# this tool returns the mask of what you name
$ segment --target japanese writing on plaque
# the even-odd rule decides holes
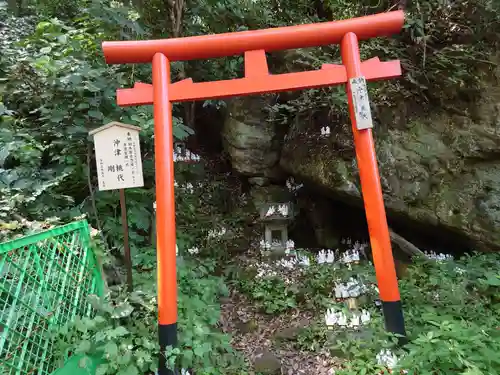
[[[354,111],[357,128],[359,130],[368,129],[373,127],[373,123],[371,113],[370,105],[366,83],[366,79],[363,77],[358,77],[350,79],[352,100],[353,100]]]
[[[103,185],[101,186],[104,188],[106,187],[105,180],[105,175],[104,162],[102,158],[100,159],[98,159],[98,169],[99,181],[102,181]]]
[[[98,173],[99,190],[111,190],[144,186],[142,168],[142,163],[140,155],[139,128],[134,126],[114,122],[104,126],[91,132],[94,136],[94,140]]]

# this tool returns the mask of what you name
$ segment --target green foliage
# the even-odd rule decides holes
[[[336,280],[346,280],[354,274],[361,283],[369,284],[374,282],[374,276],[371,272],[372,265],[353,265],[350,270],[344,267],[335,268],[330,265],[320,265],[313,263],[309,266],[291,270],[283,268],[278,265],[271,267],[278,272],[266,272],[261,276],[257,276],[262,267],[262,263],[257,263],[238,275],[234,281],[241,290],[259,304],[264,312],[270,314],[282,313],[295,308],[307,309],[314,311],[325,309],[331,305],[334,299],[333,289]]]
[[[89,297],[98,314],[92,318],[81,318],[69,323],[56,332],[58,352],[103,358],[106,362],[97,369],[97,375],[114,374],[140,374],[157,371],[159,348],[157,342],[157,309],[156,294],[151,273],[137,273],[136,291],[128,293],[121,287],[112,287],[105,298]],[[186,260],[181,262],[178,271],[178,281],[179,347],[167,352],[170,360],[183,368],[195,367],[200,374],[223,374],[229,372],[237,374],[236,369],[241,367],[240,359],[230,346],[228,336],[219,332],[217,328],[220,312],[218,301],[219,297],[227,292],[221,278],[210,276],[213,266]]]
[[[241,280],[240,283],[242,291],[247,293],[252,299],[261,304],[264,311],[269,314],[281,313],[293,308],[296,308],[298,304],[297,297],[299,294],[299,289],[295,284],[287,285],[278,275],[261,279],[257,279]]]
[[[154,131],[152,109],[147,107],[128,109],[118,108],[115,103],[115,89],[121,86],[131,86],[135,80],[150,81],[149,68],[142,66],[107,66],[101,57],[100,44],[103,39],[140,38],[147,34],[137,21],[137,14],[127,7],[98,1],[81,3],[41,1],[35,8],[37,15],[29,20],[10,18],[8,37],[0,62],[2,73],[1,122],[0,143],[2,147],[0,178],[2,191],[1,202],[2,235],[7,238],[16,233],[66,221],[81,213],[87,214],[94,227],[101,229],[107,243],[100,242],[97,249],[103,264],[112,266],[116,263],[104,249],[110,245],[115,255],[123,253],[119,202],[117,192],[97,192],[92,145],[88,131],[109,121],[120,121],[141,126],[141,145],[146,188],[127,190],[129,233],[134,262],[134,279],[136,291],[130,295],[120,286],[112,286],[106,298],[93,300],[98,315],[72,322],[57,332],[61,365],[66,352],[102,356],[108,361],[97,370],[99,374],[131,374],[148,372],[156,369],[158,352],[157,341],[156,292],[154,272],[156,261],[155,249],[147,248],[154,233],[151,225],[154,196]],[[207,260],[202,263],[187,260],[179,265],[179,347],[166,354],[181,367],[195,366],[202,374],[237,373],[244,367],[229,345],[229,338],[217,329],[220,311],[218,299],[225,291],[221,278],[210,276],[215,266]],[[213,217],[208,217],[193,228],[194,216],[213,215],[214,207],[203,193],[186,194],[182,189],[176,189],[178,200],[179,244],[184,254],[190,246],[202,246],[213,223]],[[183,124],[177,107],[174,114],[174,138],[181,140],[192,134],[192,130]],[[199,172],[179,167],[176,176],[182,184],[199,176]],[[225,190],[216,185],[206,185],[206,191],[213,193],[215,200]],[[215,253],[223,243],[219,241],[206,247]],[[73,17],[68,14],[77,10]],[[16,26],[25,33],[17,32]]]
[[[229,241],[225,239],[207,240],[208,231],[215,225],[229,225],[237,219],[229,219],[216,213],[220,206],[220,194],[228,184],[221,181],[208,184],[206,179],[215,180],[213,176],[206,176],[201,165],[176,165],[176,193],[179,256],[177,260],[178,300],[178,323],[179,347],[169,349],[164,353],[171,365],[175,364],[178,368],[196,368],[197,373],[209,375],[230,373],[235,374],[246,374],[245,365],[237,352],[231,348],[230,337],[219,330],[220,308],[219,299],[228,293],[222,278],[214,276],[217,263],[213,259],[224,253]],[[98,375],[151,373],[156,370],[159,352],[157,340],[156,257],[156,248],[138,246],[146,241],[131,236],[135,249],[133,253],[134,275],[134,292],[128,293],[122,285],[112,286],[104,299],[92,298],[92,302],[98,313],[92,318],[84,318],[70,323],[55,333],[58,339],[57,351],[62,366],[67,353],[85,355],[80,364],[86,365],[86,356],[99,357],[107,361],[98,368]],[[129,207],[129,212],[149,219],[149,212],[142,212],[147,194],[138,189],[133,189],[127,192],[133,203]],[[103,221],[103,228],[109,236],[121,229],[112,227],[116,224],[113,217]],[[103,264],[113,264],[112,256],[97,243],[97,249]],[[116,205],[116,199],[99,199],[98,210],[104,210],[105,205]],[[201,249],[197,259],[193,258],[187,250],[195,246]],[[116,247],[121,246],[117,236]],[[132,227],[132,231],[141,229]],[[144,194],[142,198],[136,194]]]
[[[0,188],[4,226],[19,228],[21,219],[40,220],[54,216],[65,222],[73,216],[87,213],[96,227],[95,218],[101,216],[105,218],[102,228],[112,238],[120,232],[117,194],[106,192],[94,194],[96,187],[94,154],[87,131],[108,122],[117,120],[141,126],[141,148],[146,156],[143,161],[146,190],[133,191],[129,201],[132,244],[142,246],[149,230],[151,213],[153,198],[152,186],[154,180],[153,143],[153,124],[151,108],[129,109],[118,108],[114,101],[116,87],[131,85],[135,79],[147,80],[150,73],[142,67],[106,66],[100,54],[101,40],[123,37],[140,39],[145,33],[126,7],[112,7],[95,1],[89,3],[82,15],[67,21],[41,16],[36,24],[35,18],[10,18],[0,63],[4,96],[0,107],[2,127],[0,134],[1,152]],[[193,133],[178,117],[174,117],[174,135],[180,140]],[[98,212],[92,208],[95,200]]]
[[[436,0],[411,2],[405,27],[407,31],[401,36],[397,56],[401,57],[406,77],[402,94],[406,97],[412,95],[420,102],[435,103],[442,106],[453,105],[453,101],[474,101],[484,82],[498,62],[493,56],[498,38],[492,34],[498,32],[498,2],[486,0],[477,0],[458,2],[450,4]],[[387,52],[393,52],[391,47]]]
[[[231,347],[228,335],[220,333],[216,328],[220,317],[219,297],[227,294],[227,290],[221,278],[210,276],[210,273],[214,271],[214,266],[203,261],[203,264],[186,264],[186,269],[180,269],[179,276],[179,318],[180,325],[179,330],[181,346],[166,353],[170,360],[174,360],[179,363],[181,368],[196,368],[202,374],[214,374],[237,373],[244,367],[241,360]]]
[[[498,282],[500,271],[498,255],[478,255],[455,262],[449,262],[434,264],[422,264],[411,269],[409,277],[402,285],[402,292],[406,294],[407,316],[411,329],[412,342],[408,346],[409,353],[402,362],[400,366],[416,367],[422,372],[439,369],[442,374],[461,373],[476,373],[491,374],[500,372],[500,362],[492,354],[500,348],[500,320],[497,313],[500,306],[500,290]]]
[[[151,220],[153,213],[154,189],[127,189],[126,193],[127,205],[127,215],[129,232],[130,246],[132,254],[137,254],[141,246],[146,246],[150,244],[150,240],[149,236],[152,224]],[[119,202],[119,191],[107,191],[95,193],[95,200],[97,211],[102,215],[101,226],[102,230],[109,238],[110,246],[119,253],[123,255],[123,232],[121,220],[121,210]],[[92,212],[91,201],[89,197],[84,200],[80,206],[83,212]]]
[[[345,329],[328,330],[321,320],[304,330],[295,344],[302,349],[315,351],[321,348],[329,348],[332,354],[348,359],[337,373],[342,375],[371,374],[384,369],[377,364],[376,355],[384,348],[391,348],[398,357],[398,369],[407,370],[409,374],[497,374],[500,370],[500,362],[494,354],[500,347],[500,319],[497,312],[500,305],[500,276],[499,255],[472,255],[457,261],[434,262],[420,261],[409,268],[409,274],[400,282],[401,296],[403,302],[406,325],[410,343],[399,349],[395,346],[396,339],[385,332],[382,315],[373,308],[368,307],[372,312],[372,320],[370,325],[360,331]]]
[[[386,81],[370,84],[370,95],[374,108],[395,107],[406,106],[408,115],[416,115],[424,110],[449,109],[462,112],[479,98],[486,81],[491,80],[498,63],[496,55],[499,31],[499,2],[492,0],[472,0],[456,2],[433,0],[407,1],[405,26],[402,34],[388,39],[371,39],[360,44],[362,60],[377,56],[383,59],[400,59],[403,69],[403,79]],[[308,90],[286,105],[289,119],[304,113],[327,113],[332,120],[345,119],[347,115],[344,94],[336,88]],[[335,46],[330,48],[319,48],[315,50],[296,50],[288,56],[292,61],[287,64],[296,69],[317,68],[323,64],[341,60],[339,48]],[[328,7],[333,10],[334,20],[369,13],[376,13],[384,11],[392,4],[386,1],[376,2],[368,1],[356,2],[334,0],[328,2]]]

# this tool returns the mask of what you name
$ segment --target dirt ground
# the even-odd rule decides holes
[[[296,327],[306,327],[313,317],[310,312],[301,312],[297,310],[290,313],[277,316],[266,315],[259,312],[246,297],[235,291],[231,291],[230,296],[223,300],[221,324],[224,332],[231,334],[233,347],[243,353],[251,368],[255,368],[261,365],[264,357],[267,362],[264,366],[274,368],[268,373],[286,375],[330,375],[334,373],[332,369],[338,366],[340,360],[330,357],[329,353],[313,353],[299,350],[293,347],[292,342],[287,342],[276,338],[281,332],[292,331]]]

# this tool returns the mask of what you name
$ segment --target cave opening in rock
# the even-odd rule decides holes
[[[369,236],[363,202],[345,198],[333,197],[318,189],[306,185],[297,196],[298,213],[290,228],[290,237],[295,243],[297,248],[330,248],[334,249],[343,247],[342,240],[350,239],[352,244],[356,241],[363,243],[369,243]],[[440,226],[426,225],[418,223],[388,210],[387,216],[390,229],[423,251],[430,251],[446,253],[458,257],[471,252],[474,246],[465,236]],[[400,249],[396,243],[392,244],[395,259],[403,261],[409,260],[409,256]]]
[[[299,248],[317,249],[326,248],[333,249],[342,248],[342,241],[358,242],[368,242],[368,235],[366,222],[363,211],[339,201],[334,200],[320,193],[316,190],[305,186],[298,193],[296,197],[297,211],[297,215],[290,229],[290,237]]]

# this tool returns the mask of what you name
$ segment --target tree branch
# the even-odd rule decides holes
[[[396,244],[402,251],[411,256],[417,256],[425,258],[425,259],[429,259],[429,257],[422,251],[420,249],[404,238],[396,233],[391,229],[389,229],[390,237],[392,242]]]

